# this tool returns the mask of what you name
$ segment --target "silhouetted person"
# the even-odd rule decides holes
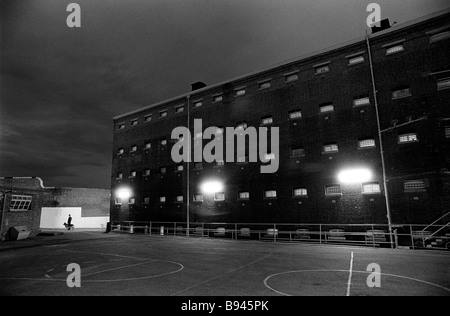
[[[70,214],[69,213],[68,224],[70,226],[71,226],[72,218]]]

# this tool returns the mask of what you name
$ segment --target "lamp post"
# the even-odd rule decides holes
[[[377,90],[375,80],[372,58],[369,36],[366,31],[366,42],[368,51],[370,68],[372,84],[374,101],[376,117],[378,133],[378,137],[380,146],[380,154],[382,167],[382,171],[384,194],[385,198],[386,210],[386,215],[387,217],[391,248],[394,248],[392,233],[393,233],[392,228],[391,211],[388,190],[386,172],[386,168],[384,154],[384,150],[382,138],[382,133],[380,119],[378,104],[377,95]]]
[[[2,191],[1,189],[0,192],[1,196],[0,197],[2,202],[1,205],[2,213],[0,223],[0,239],[2,235],[3,226],[3,222],[5,210],[6,202],[6,194],[12,192],[12,190]]]

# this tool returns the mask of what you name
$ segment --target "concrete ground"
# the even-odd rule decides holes
[[[450,296],[450,252],[379,249],[356,247],[281,243],[176,237],[172,236],[151,236],[96,232],[65,231],[64,235],[39,237],[23,241],[0,243],[0,295],[140,295],[163,296],[281,296],[285,295],[302,296],[316,295],[343,296],[358,296],[427,295]],[[67,267],[71,262],[81,266],[81,288],[68,288],[66,281],[71,271],[67,272]],[[371,274],[367,271],[369,264],[377,264],[380,268],[380,274]],[[380,287],[368,287],[367,280],[380,280]]]

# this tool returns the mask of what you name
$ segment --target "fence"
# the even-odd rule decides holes
[[[196,222],[190,223],[189,230],[186,222],[147,222],[127,221],[111,225],[111,230],[136,234],[165,235],[184,236],[206,238],[226,238],[236,240],[256,240],[270,242],[298,242],[324,244],[349,244],[373,247],[398,248],[405,247],[413,249],[428,248],[450,249],[450,228],[445,225],[393,225],[393,234],[389,234],[388,225],[384,224],[284,224],[262,223],[212,223]],[[439,231],[439,236],[433,234]]]

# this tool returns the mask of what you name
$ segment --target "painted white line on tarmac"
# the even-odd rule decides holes
[[[351,253],[351,257],[349,273],[349,277],[347,285],[347,291],[346,296],[350,296],[351,284],[352,279],[353,269],[354,253],[352,251]]]

